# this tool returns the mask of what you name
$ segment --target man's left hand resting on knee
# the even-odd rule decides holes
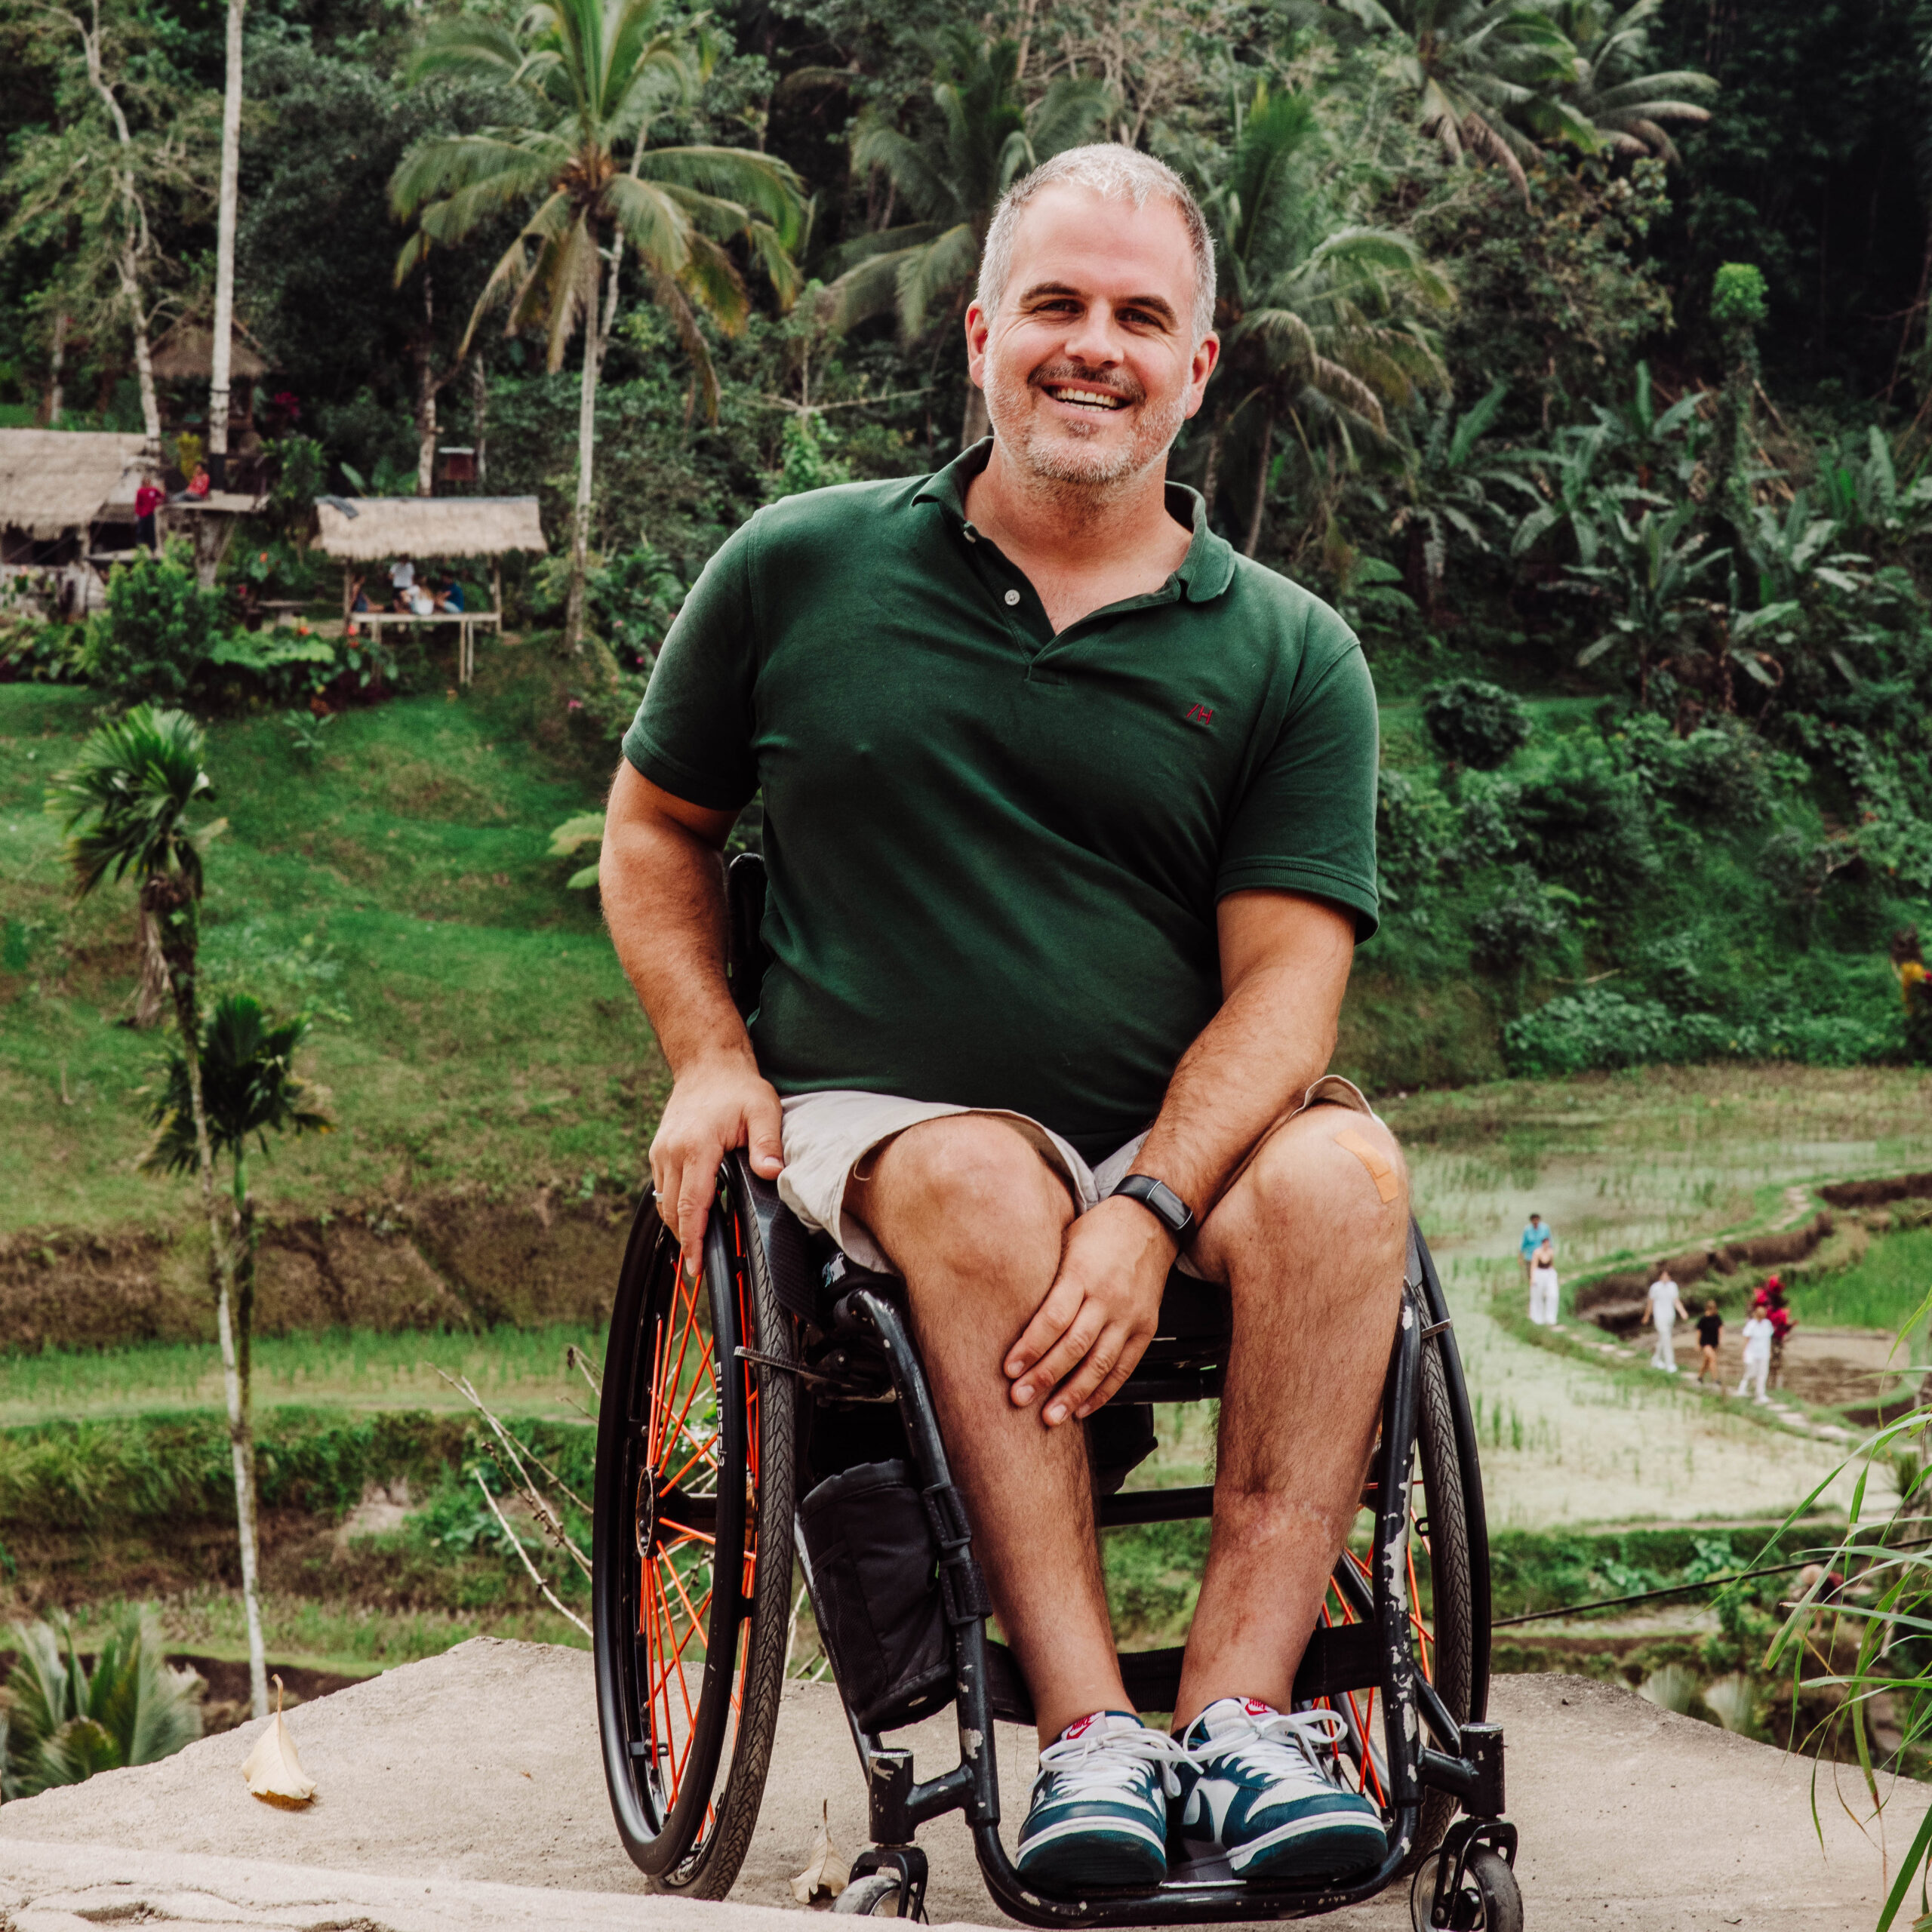
[[[1339,1777],[1333,1714],[1293,1711],[1293,1679],[1359,1502],[1400,1294],[1407,1211],[1401,1151],[1357,1091],[1326,1073],[1354,944],[1374,929],[1374,693],[1357,642],[1332,610],[1215,534],[1200,497],[1166,480],[1168,451],[1215,367],[1212,248],[1179,179],[1128,149],[1096,147],[1059,157],[1015,189],[994,220],[965,335],[993,432],[934,476],[802,494],[761,510],[712,558],[668,636],[613,786],[601,875],[606,916],[675,1077],[651,1161],[661,1213],[694,1254],[724,1153],[741,1146],[795,1212],[864,1264],[900,1275],[998,1614],[1033,1694],[1042,1752],[1017,1863],[1041,1886],[1158,1880],[1174,1856],[1224,1857],[1243,1876],[1337,1875],[1373,1864],[1385,1843],[1377,1810]],[[1124,1689],[1107,1614],[1084,1429],[1140,1361],[1175,1265],[1226,1290],[1233,1326],[1219,1427],[1214,1518],[1171,1734],[1143,1727]],[[748,1030],[727,989],[721,851],[739,810],[763,793],[770,963]]]

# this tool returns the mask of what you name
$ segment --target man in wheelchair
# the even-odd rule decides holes
[[[1017,1864],[1041,1887],[1157,1881],[1174,1855],[1224,1857],[1238,1877],[1339,1876],[1375,1864],[1386,1844],[1377,1809],[1338,1775],[1334,1713],[1291,1709],[1296,1669],[1362,1492],[1401,1294],[1407,1210],[1401,1152],[1355,1089],[1327,1072],[1354,943],[1374,929],[1377,709],[1358,643],[1332,610],[1217,535],[1201,496],[1166,478],[1168,451],[1216,367],[1214,251],[1198,209],[1177,175],[1131,149],[1097,146],[1060,155],[1011,189],[991,224],[965,335],[993,432],[933,476],[811,491],[764,508],[713,557],[671,628],[611,797],[601,881],[610,928],[675,1077],[651,1159],[657,1201],[688,1255],[698,1252],[720,1158],[740,1146],[795,1212],[863,1264],[900,1275],[998,1614],[1031,1688],[1042,1749]],[[1109,1623],[1084,1429],[1135,1367],[1175,1263],[1229,1295],[1233,1326],[1220,1422],[1211,1541],[1169,1734],[1143,1727],[1124,1689]],[[763,792],[769,963],[748,1032],[727,988],[721,853],[739,810]]]

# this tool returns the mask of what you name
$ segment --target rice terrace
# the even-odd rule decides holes
[[[769,1909],[1055,1927],[1337,1920],[1367,1927],[1932,1927],[1932,15],[1911,0],[1177,0],[912,8],[886,0],[0,0],[0,1920],[432,1927],[676,1924]]]

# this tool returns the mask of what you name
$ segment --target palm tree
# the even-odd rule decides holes
[[[1566,138],[1589,152],[1598,144],[1590,122],[1552,89],[1565,75],[1574,50],[1541,0],[1335,0],[1335,8],[1386,46],[1386,72],[1414,97],[1417,125],[1454,165],[1469,158],[1501,165],[1527,198],[1525,164],[1537,158],[1537,147],[1518,122],[1531,116],[1544,138]]]
[[[1010,38],[987,43],[977,29],[958,23],[927,37],[937,72],[931,96],[937,115],[915,137],[870,113],[860,117],[851,147],[855,170],[883,169],[915,220],[861,238],[838,251],[827,266],[835,276],[823,294],[828,315],[842,328],[879,314],[894,313],[907,341],[921,336],[934,318],[956,322],[969,299],[993,210],[1012,183],[1049,158],[1089,138],[1107,112],[1110,97],[1099,81],[1061,77],[1029,108],[1019,91],[1020,47]],[[984,395],[970,383],[961,431],[962,448],[986,433]]]
[[[235,1255],[214,1194],[214,1153],[202,1083],[197,965],[204,851],[225,823],[218,819],[190,829],[189,811],[212,798],[202,728],[185,713],[140,706],[91,733],[72,769],[55,777],[48,794],[48,808],[64,820],[64,857],[75,897],[85,898],[108,877],[134,875],[173,1004],[186,1062],[189,1106],[202,1202],[210,1230],[211,1268],[227,1397],[254,1715],[267,1715],[267,1687],[260,1613],[253,1481],[244,1448],[244,1430],[232,1312],[235,1284]]]
[[[1213,505],[1223,441],[1235,421],[1258,408],[1253,491],[1244,548],[1251,556],[1258,546],[1270,477],[1274,436],[1284,418],[1305,443],[1309,428],[1333,430],[1346,443],[1355,430],[1386,435],[1385,404],[1408,405],[1420,387],[1442,387],[1447,378],[1421,316],[1452,306],[1452,291],[1409,235],[1392,229],[1334,223],[1312,179],[1321,137],[1313,103],[1300,92],[1275,93],[1261,83],[1248,103],[1237,104],[1235,140],[1220,178],[1199,184],[1201,204],[1216,242],[1218,274],[1217,323],[1223,344],[1203,491]]]
[[[232,1173],[232,1244],[235,1260],[235,1334],[243,1475],[238,1481],[238,1498],[246,1498],[249,1518],[243,1535],[252,1544],[255,1489],[251,1392],[252,1337],[258,1232],[255,1204],[248,1183],[248,1143],[252,1138],[266,1154],[270,1133],[327,1133],[334,1124],[321,1106],[327,1096],[294,1071],[294,1057],[307,1037],[309,1023],[303,1016],[275,1023],[252,996],[234,993],[217,1001],[207,1024],[197,1076],[185,1051],[171,1051],[149,1112],[155,1135],[137,1164],[146,1170],[182,1174],[197,1171],[200,1155],[195,1110],[198,1090],[214,1157],[228,1156]]]
[[[155,1763],[179,1751],[202,1736],[202,1718],[192,1672],[173,1671],[166,1663],[162,1639],[151,1611],[125,1612],[102,1644],[91,1672],[82,1662],[71,1623],[58,1612],[51,1622],[16,1623],[10,1632],[17,1658],[8,1678],[5,1712],[0,1715],[0,1796],[8,1801],[59,1786],[79,1783],[100,1770]]]
[[[1571,47],[1561,90],[1562,97],[1593,130],[1600,144],[1624,154],[1654,155],[1671,162],[1681,158],[1666,128],[1669,122],[1701,126],[1710,119],[1709,111],[1686,97],[1714,94],[1718,83],[1703,72],[1687,70],[1646,72],[1648,23],[1660,10],[1664,0],[1637,0],[1619,12],[1610,0],[1557,0],[1554,18]]]
[[[547,331],[549,369],[556,371],[578,327],[583,331],[577,483],[566,635],[573,649],[582,637],[591,511],[596,383],[616,311],[623,245],[633,246],[654,297],[669,313],[715,415],[716,387],[697,317],[702,309],[728,331],[740,325],[749,307],[745,283],[726,244],[740,238],[786,302],[796,286],[791,251],[803,236],[804,211],[796,177],[785,163],[755,151],[710,146],[650,146],[648,127],[657,110],[691,100],[709,58],[667,20],[666,0],[538,0],[512,29],[478,15],[432,25],[410,70],[413,80],[441,75],[500,83],[518,103],[515,122],[472,134],[421,141],[404,156],[390,184],[396,217],[417,222],[395,267],[398,284],[434,245],[460,243],[488,219],[534,208],[491,275],[472,315],[463,351],[486,312],[507,303],[506,334],[540,325]]]

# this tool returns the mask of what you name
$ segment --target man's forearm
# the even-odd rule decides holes
[[[1295,963],[1257,968],[1236,988],[1180,1063],[1136,1168],[1165,1182],[1203,1221],[1242,1162],[1269,1128],[1327,1068],[1336,1041],[1336,1023],[1324,989],[1311,989],[1306,973]]]
[[[675,1078],[691,1064],[720,1057],[752,1058],[749,1041],[730,995],[726,974],[726,913],[722,869],[717,851],[698,834],[667,820],[627,820],[614,823],[607,834],[598,872],[605,915],[620,961],[644,1007]]]

